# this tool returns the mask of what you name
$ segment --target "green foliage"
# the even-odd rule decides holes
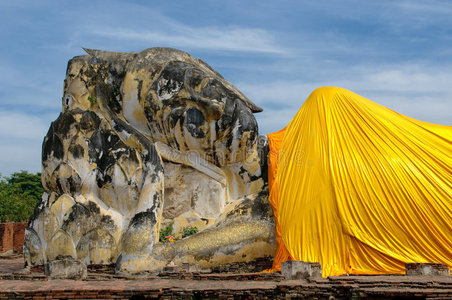
[[[4,177],[0,179],[0,222],[14,222],[27,221],[32,214],[36,205],[43,194],[44,190],[41,184],[41,177],[40,173],[32,174],[24,171],[14,173],[9,177]]]
[[[167,236],[171,236],[173,231],[173,224],[171,223],[169,223],[166,227],[161,229],[160,232],[159,238],[159,242],[163,242],[167,241]]]
[[[192,226],[188,227],[183,230],[182,237],[183,238],[190,236],[198,232],[199,231],[197,227],[190,227]]]
[[[159,241],[162,242],[168,242],[168,241],[172,242],[179,239],[172,235],[173,233],[173,225],[174,224],[170,223],[165,227],[160,230]],[[191,226],[184,229],[182,234],[182,238],[184,238],[192,235],[198,232],[199,231],[197,227],[191,227]]]
[[[96,96],[88,96],[88,100],[89,100],[91,104],[96,104],[97,103],[97,99]]]
[[[32,197],[37,201],[40,200],[44,191],[41,181],[41,173],[32,174],[25,171],[17,172],[12,174],[9,178],[5,178],[7,181],[7,183],[17,189],[17,192],[24,195],[28,195]]]

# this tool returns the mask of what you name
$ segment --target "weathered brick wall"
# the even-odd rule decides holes
[[[247,273],[260,272],[267,269],[271,268],[273,264],[273,257],[265,257],[263,258],[258,258],[252,261],[246,262],[240,262],[225,264],[213,267],[212,268],[212,273]]]
[[[27,226],[27,222],[23,222],[19,223],[14,223],[14,227],[13,244],[13,250],[17,252],[22,252],[23,248],[24,239],[25,229]]]
[[[407,276],[401,275],[361,276],[341,276],[300,280],[285,280],[279,273],[269,274],[265,273],[237,274],[226,273],[216,274],[205,274],[181,271],[176,279],[172,279],[174,274],[162,274],[158,276],[151,274],[147,276],[131,277],[110,273],[103,272],[104,266],[90,266],[87,281],[63,280],[51,280],[43,275],[41,270],[36,274],[27,274],[21,273],[0,275],[0,300],[5,299],[110,299],[315,299],[319,300],[360,299],[371,300],[392,299],[423,299],[438,300],[452,299],[452,276]]]
[[[24,238],[24,234],[27,223],[25,222],[19,222],[15,223],[0,223],[0,253],[12,250],[16,252],[22,252]]]
[[[13,223],[0,223],[0,253],[13,249]]]
[[[7,299],[124,299],[239,299],[314,299],[318,300],[363,299],[367,300],[402,299],[443,299],[451,299],[452,295],[452,291],[429,289],[421,290],[399,289],[395,288],[380,290],[372,288],[365,288],[353,287],[345,288],[292,285],[279,285],[273,288],[265,288],[239,289],[231,287],[229,288],[214,288],[202,289],[159,288],[125,289],[119,288],[102,290],[96,289],[95,290],[63,288],[43,291],[20,291],[8,292],[2,291],[0,286],[0,300]]]

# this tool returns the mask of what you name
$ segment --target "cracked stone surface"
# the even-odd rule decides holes
[[[73,257],[89,264],[116,264],[118,272],[158,271],[171,262],[179,263],[192,262],[206,268],[225,263],[244,261],[273,255],[275,250],[273,213],[267,199],[265,138],[258,135],[258,126],[253,114],[261,110],[230,83],[200,59],[195,59],[185,52],[167,48],[150,48],[141,52],[123,53],[85,49],[88,55],[75,57],[69,61],[64,86],[61,115],[51,124],[42,146],[42,180],[45,192],[30,221],[25,233],[24,250],[25,260],[28,265],[40,265],[59,256]],[[159,228],[173,222],[174,233],[179,239],[184,228],[195,225],[201,232],[172,243],[159,243]]]

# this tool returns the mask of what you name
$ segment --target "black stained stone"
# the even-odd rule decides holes
[[[186,111],[185,118],[185,126],[186,128],[193,137],[198,138],[204,138],[206,135],[204,131],[199,127],[206,123],[206,121],[201,111],[196,108],[191,108]]]
[[[186,70],[194,67],[184,62],[175,61],[177,62],[171,62],[165,67],[161,73],[160,78],[154,83],[153,88],[159,96],[166,94],[171,94],[177,92],[182,88],[184,82],[185,74]]]
[[[193,107],[187,110],[185,120],[186,124],[193,124],[196,126],[200,126],[204,124],[205,124],[206,121],[203,114],[199,109]]]
[[[72,145],[68,150],[72,155],[75,159],[83,158],[84,154],[84,150],[82,146],[80,145]]]
[[[64,137],[68,136],[70,129],[71,125],[73,125],[77,126],[76,120],[75,120],[73,116],[70,112],[66,112],[61,114],[60,115],[53,123],[55,133],[59,134]]]
[[[170,126],[171,129],[173,129],[176,125],[179,119],[183,116],[184,110],[183,108],[179,107],[172,110],[171,111],[168,117],[168,122]]]
[[[48,159],[53,155],[54,158],[58,159],[62,159],[64,154],[63,145],[59,137],[55,134],[51,134],[51,135],[46,137],[44,142],[42,154],[42,161],[46,161]]]
[[[71,223],[82,219],[82,218],[87,219],[89,219],[91,214],[90,215],[90,210],[82,204],[77,202],[76,204],[72,206],[71,211],[67,219],[65,219],[63,223],[61,228],[66,231],[68,227]]]
[[[82,116],[81,120],[80,125],[83,130],[94,130],[99,127],[101,121],[97,114],[92,111],[85,111]]]

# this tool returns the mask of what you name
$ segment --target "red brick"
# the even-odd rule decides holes
[[[22,222],[21,223],[0,223],[0,253],[12,250],[16,252],[22,252],[24,236],[25,229],[28,223]]]
[[[13,250],[17,252],[22,252],[24,240],[25,228],[27,227],[27,223],[26,222],[23,222],[19,223],[13,223],[14,225],[13,247]]]
[[[13,250],[13,243],[14,227],[13,223],[0,223],[0,253],[5,252],[9,250]]]

